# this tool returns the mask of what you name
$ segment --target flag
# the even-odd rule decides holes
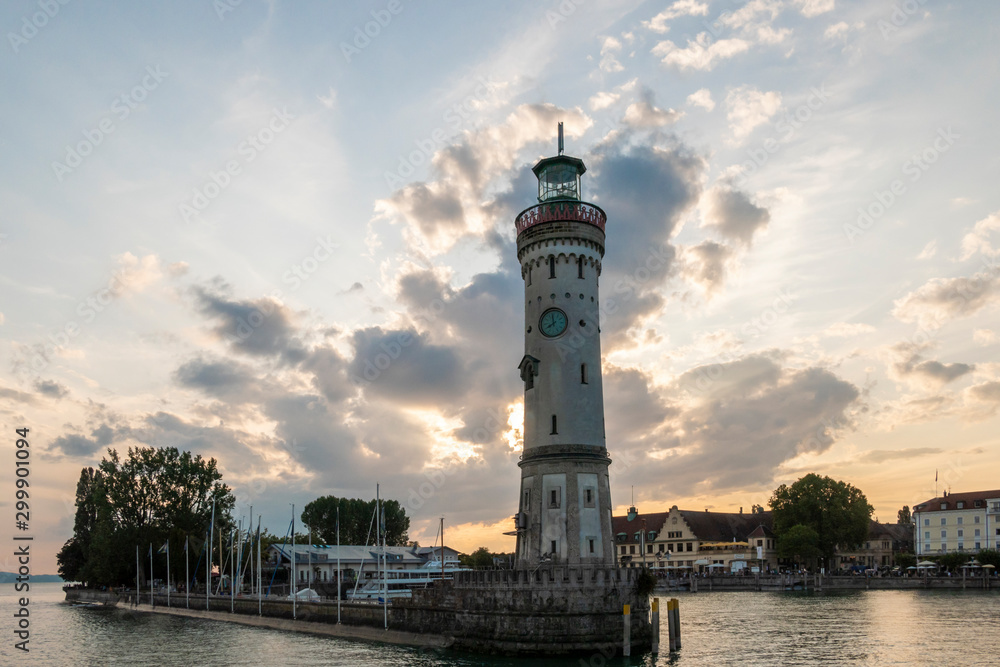
[[[935,482],[939,481],[938,480],[938,471],[936,468],[935,475]]]
[[[164,544],[158,549],[157,554],[161,554],[165,553],[168,547],[168,542],[164,542]]]

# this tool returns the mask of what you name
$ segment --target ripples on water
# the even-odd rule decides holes
[[[702,593],[677,595],[681,602],[683,649],[675,656],[635,656],[631,661],[594,659],[516,661],[375,644],[277,631],[215,621],[133,613],[127,610],[74,607],[64,603],[60,584],[35,584],[31,592],[31,652],[27,655],[13,649],[11,615],[16,597],[11,584],[0,589],[4,620],[0,620],[0,663],[42,665],[242,665],[276,667],[291,665],[353,666],[358,665],[400,666],[531,665],[675,665],[679,667],[715,667],[725,665],[1000,665],[1000,591],[864,591],[818,595],[790,593]],[[666,626],[660,632],[665,645]]]

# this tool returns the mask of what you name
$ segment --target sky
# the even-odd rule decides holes
[[[410,537],[431,545],[441,516],[450,547],[511,550],[522,414],[523,286],[515,252],[514,216],[537,200],[532,164],[556,152],[556,125],[566,123],[566,153],[584,159],[583,196],[609,214],[601,290],[605,407],[614,512],[681,509],[731,511],[766,503],[774,488],[814,471],[860,487],[883,522],[941,490],[967,491],[1000,488],[1000,207],[998,141],[1000,7],[992,3],[814,0],[712,0],[462,3],[386,1],[344,3],[214,0],[121,4],[38,0],[4,2],[0,13],[0,415],[8,463],[0,467],[0,501],[13,536],[15,429],[30,428],[33,572],[55,572],[55,553],[72,534],[75,486],[82,467],[97,465],[110,449],[168,445],[216,459],[237,500],[237,516],[262,513],[265,526],[283,535],[293,510],[322,495],[373,498],[377,483],[411,515]]]

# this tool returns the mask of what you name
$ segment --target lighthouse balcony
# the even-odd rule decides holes
[[[530,228],[543,223],[552,222],[579,222],[594,225],[604,232],[607,217],[604,211],[599,207],[589,203],[569,200],[545,202],[531,206],[522,211],[515,219],[516,232],[520,234]]]

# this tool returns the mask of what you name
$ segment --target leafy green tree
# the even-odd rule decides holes
[[[173,553],[181,555],[186,537],[203,540],[211,520],[213,499],[215,503],[215,528],[227,534],[232,525],[230,514],[236,502],[228,486],[222,483],[215,459],[206,460],[175,448],[139,448],[129,448],[127,458],[121,458],[116,450],[110,450],[90,479],[89,485],[84,485],[85,471],[78,486],[77,511],[79,522],[71,539],[64,548],[68,562],[76,544],[88,545],[77,577],[93,585],[120,585],[135,582],[136,546],[140,555],[140,579],[145,580],[149,563],[149,548],[154,551],[154,571],[157,578],[166,578],[166,557],[157,552],[168,540]],[[183,579],[183,558],[172,558],[170,580]]]
[[[320,541],[329,544],[335,544],[337,539],[337,511],[339,506],[340,514],[340,542],[345,545],[349,544],[362,545],[370,543],[375,539],[373,520],[375,515],[376,500],[365,501],[360,499],[339,498],[335,496],[323,496],[307,504],[301,514],[301,521],[311,528]],[[386,544],[390,546],[407,546],[410,520],[401,504],[395,500],[381,500],[385,519]]]
[[[910,567],[915,567],[917,560],[915,554],[906,552],[903,552],[896,554],[894,560],[896,565],[905,570]]]
[[[778,557],[795,560],[801,563],[810,563],[822,554],[819,546],[819,533],[809,525],[797,524],[782,533],[777,540]]]
[[[757,504],[753,504],[751,509],[751,513],[755,515],[762,514],[763,514],[764,510],[764,509],[761,505]]]
[[[470,554],[461,554],[459,558],[460,564],[466,567],[481,568],[493,567],[494,563],[493,559],[495,555],[484,546],[479,548]]]
[[[984,549],[979,552],[977,556],[978,559],[982,565],[992,565],[996,568],[1000,568],[1000,551],[993,549]]]
[[[65,544],[57,555],[58,573],[66,581],[79,581],[87,563],[94,532],[97,526],[98,510],[93,491],[100,475],[91,467],[82,469],[76,492],[76,511],[73,537]]]
[[[912,519],[911,512],[909,506],[904,506],[897,512],[897,523],[903,525],[912,525]]]
[[[803,477],[790,486],[782,485],[775,490],[769,502],[772,512],[774,529],[779,538],[795,526],[801,525],[813,529],[818,537],[816,545],[822,557],[831,563],[837,546],[854,547],[861,544],[867,537],[873,508],[859,489],[847,483],[812,473]]]

